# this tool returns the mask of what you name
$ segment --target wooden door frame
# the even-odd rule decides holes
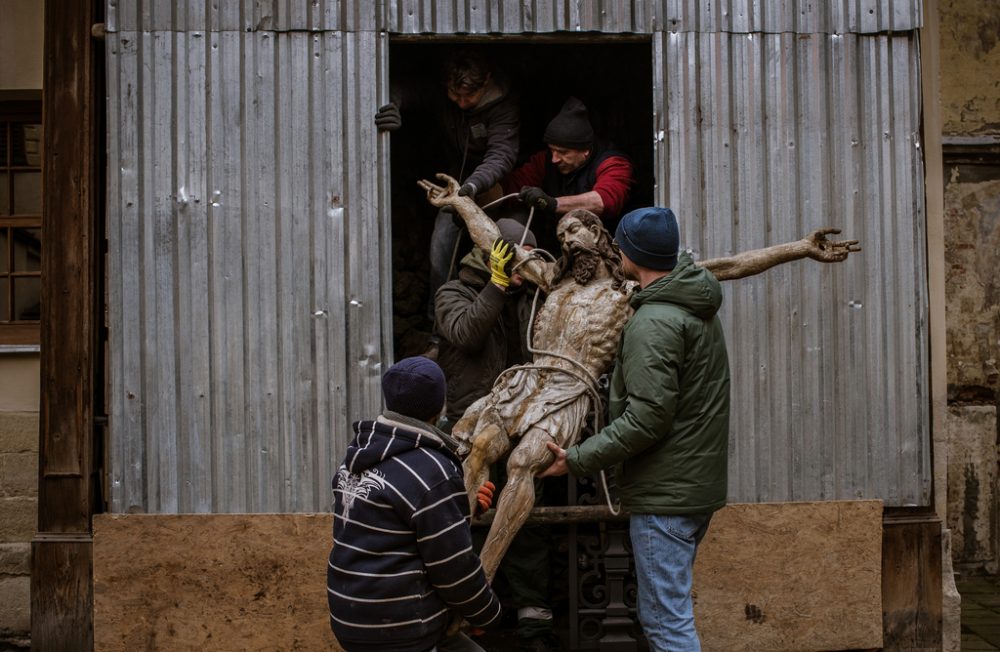
[[[37,533],[32,542],[31,607],[32,646],[36,649],[93,649],[92,516],[99,498],[93,481],[96,386],[99,366],[100,252],[102,232],[99,216],[103,190],[101,186],[103,43],[91,37],[92,26],[103,20],[104,6],[102,0],[46,0],[44,9],[43,84],[43,238],[41,340],[40,352],[41,380]]]

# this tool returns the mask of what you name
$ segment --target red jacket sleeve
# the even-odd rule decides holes
[[[599,165],[593,190],[599,194],[604,206],[603,220],[618,218],[628,197],[630,188],[633,183],[633,167],[627,158],[619,156],[610,156]]]
[[[505,194],[520,191],[523,186],[540,186],[545,179],[545,164],[548,150],[542,150],[532,155],[526,162],[508,174],[502,181],[503,190]]]

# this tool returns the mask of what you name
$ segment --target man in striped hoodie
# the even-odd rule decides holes
[[[387,411],[374,420],[354,423],[355,435],[334,480],[335,512],[327,579],[331,626],[339,643],[347,652],[368,651],[481,650],[464,635],[447,636],[452,619],[464,619],[472,626],[485,627],[499,622],[500,605],[487,580],[471,542],[470,517],[461,464],[454,452],[455,441],[432,425],[444,407],[446,378],[438,365],[425,357],[410,357],[396,363],[381,378]]]

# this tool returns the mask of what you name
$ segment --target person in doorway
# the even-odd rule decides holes
[[[490,392],[498,376],[506,369],[531,361],[528,334],[535,288],[510,267],[509,243],[518,243],[528,252],[536,246],[535,235],[513,219],[504,218],[497,221],[500,236],[489,255],[475,247],[462,259],[458,277],[443,284],[435,298],[436,330],[440,337],[439,362],[447,377],[446,432],[472,403]],[[562,649],[553,628],[553,616],[550,604],[550,547],[546,527],[532,526],[520,529],[500,567],[510,588],[512,602],[518,613],[517,630],[519,650],[543,652]],[[544,502],[544,483],[540,480],[535,487],[536,505]],[[504,473],[499,464],[493,476],[499,482]]]
[[[377,128],[382,131],[392,131],[402,127],[401,109],[422,106],[439,119],[442,130],[442,146],[449,174],[461,181],[461,195],[474,197],[481,206],[499,195],[497,186],[502,178],[512,170],[518,156],[519,122],[518,101],[510,83],[481,53],[471,50],[461,50],[451,55],[444,65],[444,93],[435,88],[396,86],[392,91],[393,101],[379,109],[375,117]],[[456,246],[461,232],[451,211],[439,211],[435,219],[429,254],[430,271],[428,316],[433,319],[433,297],[438,288],[449,278]]]
[[[647,208],[630,212],[620,221],[615,234],[625,276],[639,284],[639,291],[629,300],[635,312],[623,329],[610,389],[610,423],[592,437],[566,450],[551,442],[547,443],[556,460],[538,476],[557,476],[571,471],[580,477],[614,465],[623,508],[630,512],[630,533],[636,567],[639,619],[652,650],[665,652],[701,650],[694,622],[691,592],[694,558],[714,512],[726,504],[730,397],[730,375],[726,345],[718,313],[722,299],[720,284],[709,270],[694,263],[688,253],[678,254],[679,232],[673,211],[663,208]]]
[[[374,650],[418,650],[481,651],[480,647],[462,633],[449,634],[449,624],[462,618],[472,626],[483,628],[499,622],[501,604],[487,582],[481,563],[472,546],[469,511],[461,465],[450,437],[432,425],[442,413],[446,390],[445,374],[433,360],[415,356],[395,363],[381,378],[386,411],[374,420],[355,422],[352,442],[334,480],[335,501],[332,550],[328,558],[327,583],[331,627],[340,645],[348,652]]]
[[[595,137],[586,106],[578,98],[570,97],[546,127],[543,138],[548,148],[538,152],[503,179],[504,193],[517,192],[522,202],[536,210],[535,230],[541,247],[553,253],[559,252],[555,226],[560,217],[575,209],[585,209],[600,217],[609,232],[613,231],[634,183],[632,163],[629,158],[609,145],[600,144]]]

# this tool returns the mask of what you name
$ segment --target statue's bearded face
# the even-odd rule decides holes
[[[571,262],[573,279],[582,284],[586,284],[591,280],[596,272],[601,261],[601,257],[597,249],[599,234],[596,227],[588,227],[575,217],[565,217],[557,224],[557,236],[561,242],[563,255]]]
[[[581,251],[591,251],[595,249],[598,241],[598,233],[596,227],[586,227],[577,217],[567,216],[561,219],[557,226],[557,236],[562,246],[563,252],[571,255]]]
[[[624,280],[620,268],[620,257],[598,216],[586,210],[578,209],[568,213],[559,220],[556,231],[561,247],[562,254],[556,264],[551,282],[557,284],[571,275],[578,284],[587,284],[598,274],[610,274],[614,289],[621,289]]]

